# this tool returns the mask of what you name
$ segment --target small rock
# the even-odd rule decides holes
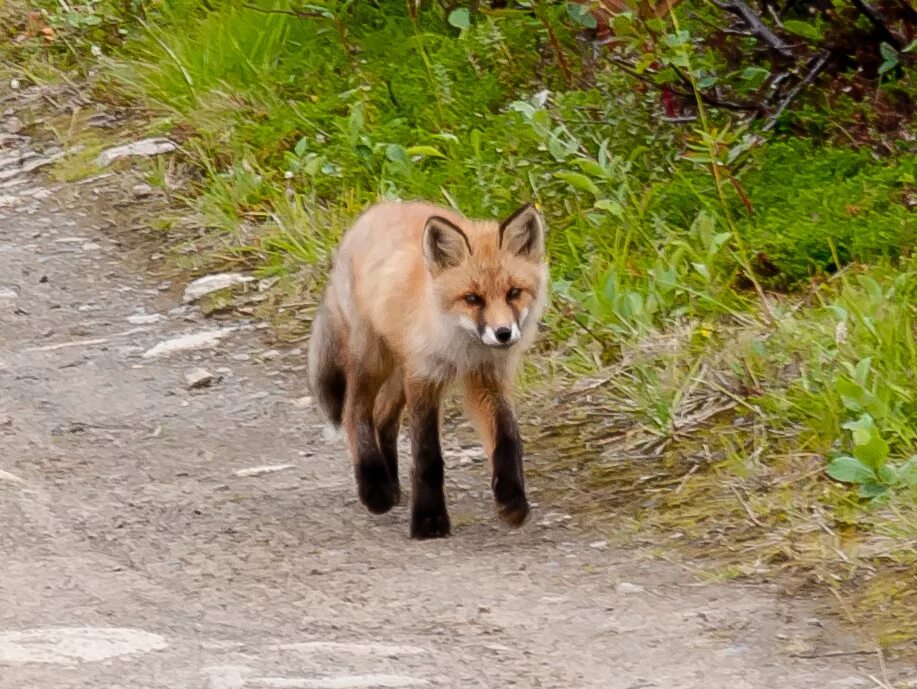
[[[97,166],[106,167],[116,160],[125,157],[136,156],[149,157],[171,152],[177,149],[177,145],[168,139],[160,138],[150,138],[107,149],[98,155],[96,162]]]
[[[214,375],[205,369],[201,368],[195,368],[185,374],[185,378],[186,384],[189,389],[196,389],[208,387],[214,382]]]
[[[97,243],[93,242],[87,242],[81,245],[81,249],[84,251],[95,251],[101,249],[101,245]]]
[[[266,465],[237,470],[232,473],[239,477],[249,477],[262,475],[264,474],[277,472],[296,467],[295,465],[289,464],[284,464],[280,465]]]
[[[602,550],[607,548],[607,540],[600,540],[599,541],[595,541],[589,544],[589,548],[598,549]]]
[[[186,288],[183,295],[183,301],[186,303],[192,303],[211,293],[240,284],[244,284],[253,281],[253,278],[237,273],[220,273],[202,277],[191,282]]]
[[[616,592],[626,594],[636,593],[640,593],[645,591],[644,587],[639,585],[627,582],[620,582],[616,587]]]
[[[149,196],[153,193],[153,188],[151,185],[144,183],[139,183],[133,186],[132,191],[133,195],[138,198],[143,198]]]
[[[312,405],[313,400],[311,396],[303,396],[292,401],[292,404],[297,408],[306,408]]]
[[[166,340],[159,343],[144,353],[143,358],[151,358],[163,355],[168,355],[178,352],[216,347],[219,341],[237,329],[233,327],[219,329],[209,330],[195,333],[191,333]]]
[[[161,314],[136,314],[128,317],[127,319],[128,323],[136,325],[146,325],[153,324],[165,320],[165,316]]]
[[[280,357],[281,353],[277,350],[272,349],[266,351],[261,354],[261,358],[266,361],[271,361],[276,359]]]

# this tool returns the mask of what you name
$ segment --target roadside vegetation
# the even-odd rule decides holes
[[[330,0],[309,4],[275,0],[205,3],[188,0],[71,3],[43,1],[3,9],[4,80],[84,82],[102,108],[131,107],[134,132],[171,137],[182,145],[180,157],[147,162],[146,180],[175,202],[151,222],[184,265],[196,270],[234,267],[275,279],[277,327],[294,337],[307,322],[339,235],[362,208],[381,197],[424,198],[455,206],[468,215],[501,215],[536,199],[549,220],[554,299],[539,350],[525,373],[532,426],[528,435],[536,486],[605,529],[713,576],[789,574],[785,582],[831,588],[845,617],[871,630],[883,645],[901,647],[917,639],[917,258],[917,147],[914,123],[917,16],[909,0],[790,2],[781,7],[757,2],[586,3],[542,2],[474,3]],[[102,138],[76,115],[61,134],[82,143],[55,171],[62,178],[90,176]]]

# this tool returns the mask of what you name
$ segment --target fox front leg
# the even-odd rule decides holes
[[[475,422],[492,465],[492,487],[499,517],[510,526],[520,526],[528,517],[530,510],[525,491],[522,444],[514,411],[502,382],[492,375],[485,373],[473,373],[466,378],[466,403],[470,414]]]
[[[412,478],[413,498],[411,512],[410,534],[412,538],[421,539],[449,536],[451,527],[446,505],[444,486],[444,464],[440,443],[440,408],[442,389],[441,385],[424,382],[408,382],[405,387],[410,424],[413,463]]]

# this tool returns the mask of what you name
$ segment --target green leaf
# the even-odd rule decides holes
[[[595,208],[606,211],[610,214],[617,217],[623,217],[625,211],[619,202],[609,199],[602,199],[595,202]]]
[[[909,53],[917,51],[917,39],[914,39],[910,44],[904,48],[901,52],[905,53]]]
[[[425,145],[418,145],[416,146],[408,147],[405,152],[408,156],[421,155],[431,157],[446,158],[446,155],[441,152],[433,146]]]
[[[308,137],[302,137],[296,144],[294,148],[294,152],[296,156],[301,157],[305,154],[307,149],[308,143]]]
[[[653,81],[658,84],[666,84],[675,82],[678,78],[675,70],[671,67],[668,67],[656,73],[653,77]]]
[[[568,2],[566,6],[567,12],[572,21],[584,27],[592,29],[597,28],[597,22],[595,18],[584,5],[576,2]]]
[[[844,423],[843,427],[853,433],[854,445],[853,455],[874,470],[878,470],[885,462],[890,449],[887,443],[882,437],[872,418],[869,414],[863,414],[857,421]]]
[[[450,25],[461,30],[464,30],[469,28],[471,24],[470,12],[468,8],[457,8],[450,13],[447,20]]]
[[[768,70],[760,67],[752,66],[743,70],[741,77],[746,83],[747,88],[757,89],[767,78],[770,74]]]
[[[788,19],[783,21],[783,28],[792,33],[815,42],[821,41],[823,37],[822,32],[815,26],[805,21]]]
[[[388,144],[386,147],[386,157],[389,161],[399,163],[408,163],[408,159],[406,149],[402,146],[398,144]]]
[[[612,20],[612,26],[615,36],[621,36],[629,34],[633,31],[633,13],[629,12],[623,12],[619,14],[616,14]]]
[[[894,60],[896,63],[898,59],[898,54],[896,50],[888,43],[882,42],[880,45],[880,52],[883,58],[887,61]]]
[[[854,382],[846,379],[840,379],[835,383],[835,387],[846,410],[854,412],[862,412],[864,407],[865,399],[865,395],[861,386]]]
[[[899,467],[898,468],[898,475],[902,483],[908,486],[917,487],[917,455],[910,458]]]
[[[892,58],[886,58],[884,62],[880,66],[878,70],[878,75],[883,75],[888,72],[895,68],[898,64],[899,61],[896,53]],[[886,44],[882,44],[883,46]]]
[[[873,482],[862,484],[859,488],[858,493],[861,497],[873,499],[882,495],[888,491],[888,486]]]
[[[575,164],[585,173],[593,177],[603,178],[607,177],[606,171],[599,163],[592,159],[588,158],[579,158],[572,161]]]
[[[833,460],[828,466],[826,470],[827,474],[833,479],[839,482],[860,484],[875,481],[876,476],[872,469],[867,466],[857,459],[849,456],[840,456]]]
[[[587,176],[583,174],[570,171],[555,172],[555,177],[566,182],[575,188],[588,192],[598,199],[602,194],[596,184]]]
[[[697,81],[697,88],[702,90],[710,88],[718,83],[719,78],[715,76],[705,76]]]
[[[880,467],[876,473],[880,482],[885,485],[893,486],[897,484],[900,480],[898,469],[891,465],[887,464]]]

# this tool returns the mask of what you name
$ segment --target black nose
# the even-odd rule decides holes
[[[501,343],[506,343],[510,340],[512,333],[511,329],[507,327],[500,327],[495,330],[495,335],[497,340]]]

